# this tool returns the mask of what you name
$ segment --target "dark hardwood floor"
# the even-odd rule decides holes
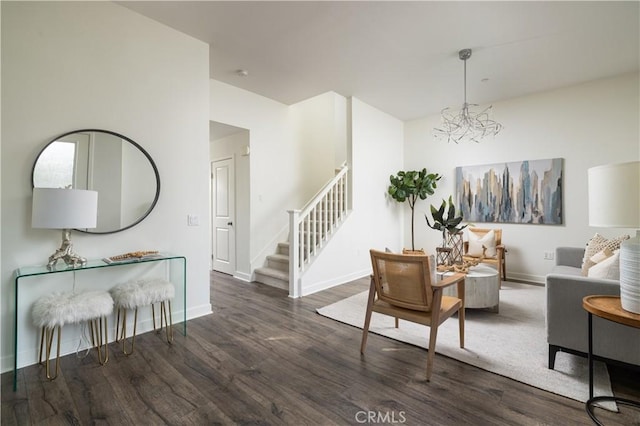
[[[31,366],[18,371],[18,392],[12,392],[12,372],[2,375],[1,425],[215,425],[325,425],[392,424],[423,425],[592,425],[581,403],[537,389],[437,354],[431,383],[425,381],[426,350],[370,334],[365,356],[359,354],[361,330],[331,320],[316,314],[315,309],[367,289],[368,280],[360,280],[298,300],[288,298],[286,292],[259,284],[242,282],[214,272],[211,279],[212,315],[188,321],[188,338],[176,332],[174,346],[168,346],[160,334],[147,333],[137,337],[135,353],[128,357],[122,355],[117,345],[111,343],[110,362],[102,368],[98,365],[95,350],[83,360],[71,354],[62,359],[60,376],[55,381],[47,382],[41,366]],[[640,400],[640,373],[613,367],[610,371],[615,395]],[[599,410],[598,414],[606,425],[640,425],[640,412],[622,406],[619,414]]]

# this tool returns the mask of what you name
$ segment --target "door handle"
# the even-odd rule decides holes
[[[231,222],[227,222],[227,225],[232,226],[233,224],[233,222],[229,221]]]

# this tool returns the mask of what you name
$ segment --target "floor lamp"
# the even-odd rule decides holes
[[[49,257],[47,267],[48,271],[54,268],[58,260],[63,260],[67,266],[78,267],[86,264],[87,260],[74,252],[70,237],[72,229],[82,229],[95,228],[97,224],[97,205],[98,193],[94,191],[74,189],[33,188],[32,223],[33,228],[62,229],[62,243],[59,249]]]
[[[589,220],[589,225],[596,227],[615,227],[640,229],[640,161],[631,162],[593,167],[588,170]],[[636,231],[636,237],[624,241],[620,248],[620,288],[622,308],[632,313],[640,313],[640,231]]]

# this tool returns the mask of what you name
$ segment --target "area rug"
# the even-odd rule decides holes
[[[477,309],[465,309],[465,349],[459,348],[458,320],[454,317],[447,320],[439,328],[436,346],[437,353],[538,388],[582,402],[588,400],[588,363],[586,358],[558,352],[554,370],[547,369],[548,353],[545,323],[545,288],[541,286],[507,282],[503,282],[500,292],[499,314]],[[429,332],[427,327],[405,321],[400,321],[400,328],[395,329],[393,317],[373,313],[370,331],[374,333],[427,349]],[[367,301],[368,290],[317,310],[319,314],[340,322],[359,328],[363,327]],[[594,362],[594,395],[613,395],[606,364]],[[615,403],[601,405],[607,409],[616,411]]]

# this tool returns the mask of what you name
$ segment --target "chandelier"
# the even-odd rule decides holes
[[[448,142],[452,141],[458,143],[465,140],[469,140],[477,143],[486,136],[494,136],[499,133],[503,126],[490,118],[490,113],[493,106],[489,106],[478,112],[472,109],[479,106],[476,104],[470,104],[467,102],[466,65],[466,61],[471,57],[472,49],[463,49],[459,51],[459,58],[464,61],[464,102],[461,110],[456,112],[452,111],[448,107],[441,110],[442,120],[442,127],[434,129],[436,138],[446,138]]]

